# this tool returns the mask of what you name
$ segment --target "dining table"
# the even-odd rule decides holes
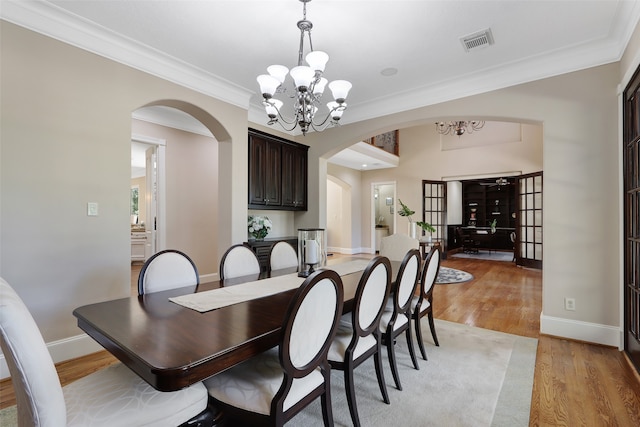
[[[90,304],[75,309],[73,313],[80,328],[158,391],[175,391],[197,383],[278,345],[285,314],[297,287],[213,309],[201,311],[174,302],[197,293],[206,296],[230,287],[252,286],[263,281],[278,282],[280,277],[289,281],[298,274],[293,268],[256,275],[206,283]],[[351,311],[357,286],[368,260],[361,259],[355,271],[347,270],[349,274],[341,274],[344,293],[344,313]],[[358,262],[354,258],[345,258],[328,264],[325,268],[339,270],[339,261]],[[392,279],[399,268],[400,262],[392,262]],[[304,278],[299,277],[299,284],[303,284]]]

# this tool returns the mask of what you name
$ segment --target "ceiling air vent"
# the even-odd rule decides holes
[[[460,39],[466,52],[486,47],[495,43],[490,29],[486,29],[463,37]]]

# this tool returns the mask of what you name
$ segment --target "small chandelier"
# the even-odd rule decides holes
[[[310,0],[300,0],[303,4],[303,19],[297,22],[297,26],[300,30],[300,40],[298,56],[298,65],[290,70],[282,65],[272,65],[267,68],[268,75],[261,75],[257,78],[263,98],[263,104],[269,119],[268,126],[278,122],[286,131],[292,131],[296,126],[300,126],[303,136],[311,128],[319,132],[330,124],[337,125],[346,107],[346,98],[352,86],[350,82],[343,80],[336,80],[329,83],[322,75],[329,58],[327,53],[313,50],[311,35],[312,23],[306,19],[306,5]],[[273,97],[277,93],[287,92],[283,85],[288,72],[294,81],[295,94],[290,97],[295,98],[294,105],[294,118],[287,119],[280,113],[283,102]],[[327,85],[331,91],[335,101],[327,103],[328,113],[324,119],[320,121],[314,120],[320,104],[320,99]],[[308,38],[310,51],[304,58],[308,65],[303,65],[303,56],[305,33]]]
[[[436,122],[436,128],[439,134],[448,135],[450,134],[460,136],[466,133],[470,134],[474,132],[483,128],[485,121],[474,121],[453,121],[447,122]]]

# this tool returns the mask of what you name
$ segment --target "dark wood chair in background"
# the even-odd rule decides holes
[[[464,230],[460,227],[456,227],[456,231],[459,241],[462,246],[463,253],[479,253],[479,243],[468,234],[464,232]]]

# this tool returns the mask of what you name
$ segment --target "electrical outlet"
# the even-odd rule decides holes
[[[571,311],[575,311],[575,299],[573,298],[565,298],[564,301],[565,306],[565,310]]]

